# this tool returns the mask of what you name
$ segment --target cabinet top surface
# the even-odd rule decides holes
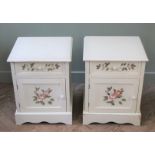
[[[12,50],[9,56],[7,61],[10,62],[26,62],[33,61],[44,62],[51,61],[66,62],[70,62],[72,58],[72,37],[18,37]]]
[[[148,59],[141,41],[139,37],[137,36],[86,36],[84,39],[84,51],[83,60],[86,61],[128,61],[148,61]]]

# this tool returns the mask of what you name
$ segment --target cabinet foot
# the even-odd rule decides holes
[[[70,125],[72,124],[72,113],[70,112],[59,112],[55,113],[57,112],[53,113],[36,113],[20,112],[16,112],[15,114],[16,124],[19,125],[20,125],[27,122],[34,123],[46,122],[51,123],[62,123]]]
[[[83,115],[83,124],[86,125],[93,123],[103,123],[114,122],[119,124],[123,124],[127,123],[132,124],[138,126],[140,126],[141,122],[141,114],[139,113],[121,113],[117,114],[111,113],[104,113],[106,114],[100,113],[92,113],[84,112]]]

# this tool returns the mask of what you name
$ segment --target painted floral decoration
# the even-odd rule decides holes
[[[106,96],[104,96],[104,101],[106,101],[106,103],[110,103],[111,105],[115,105],[117,103],[121,104],[127,100],[123,97],[123,92],[124,92],[123,88],[119,89],[114,89],[111,87],[107,87],[107,90],[105,90],[106,94]]]
[[[52,63],[40,64],[39,67],[37,63],[26,63],[22,65],[22,70],[29,71],[49,71],[58,70],[60,67],[60,65],[56,63]]]
[[[108,71],[134,71],[136,67],[137,66],[133,63],[128,63],[124,62],[120,64],[114,69],[111,63],[109,62],[104,62],[100,64],[98,64],[97,63],[96,68],[97,70]]]
[[[122,69],[121,70],[123,71],[134,70],[136,66],[135,64],[131,63],[121,63],[121,67]]]
[[[103,62],[105,63],[96,65],[96,69],[99,69],[97,70],[101,69],[102,66],[102,70],[104,70],[108,71],[109,69],[110,62]]]
[[[34,91],[35,96],[34,94],[33,99],[33,100],[36,104],[40,104],[39,103],[43,105],[45,105],[45,103],[52,104],[52,103],[54,100],[51,95],[52,91],[52,89],[48,88],[47,90],[41,89],[37,87],[36,87]]]

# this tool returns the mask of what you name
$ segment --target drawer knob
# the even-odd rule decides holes
[[[61,96],[60,94],[60,99],[64,99],[65,97],[66,96],[62,94]]]
[[[116,68],[118,67],[114,66],[111,68],[115,71],[118,69]]]
[[[38,70],[42,70],[42,66],[38,66]]]

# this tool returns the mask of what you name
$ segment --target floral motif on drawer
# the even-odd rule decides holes
[[[124,91],[123,88],[117,89],[116,89],[111,86],[112,87],[107,87],[107,89],[105,91],[106,94],[103,98],[104,102],[111,104],[113,106],[117,104],[121,104],[120,105],[126,102],[126,100],[123,96]]]
[[[47,90],[41,89],[37,87],[36,87],[34,91],[33,101],[37,104],[42,104],[43,105],[48,104],[52,104],[54,100],[54,98],[53,98],[51,93],[52,93],[53,90],[49,88]]]
[[[44,71],[51,72],[55,70],[59,70],[61,67],[61,65],[57,63],[25,63],[21,65],[22,72],[23,71],[32,71],[30,72],[36,71],[34,72],[39,71]]]
[[[96,64],[96,70],[105,71],[124,71],[122,72],[127,71],[135,71],[137,66],[135,63],[129,62],[125,62],[119,63],[115,62],[115,63],[108,62],[104,62],[102,63]]]

